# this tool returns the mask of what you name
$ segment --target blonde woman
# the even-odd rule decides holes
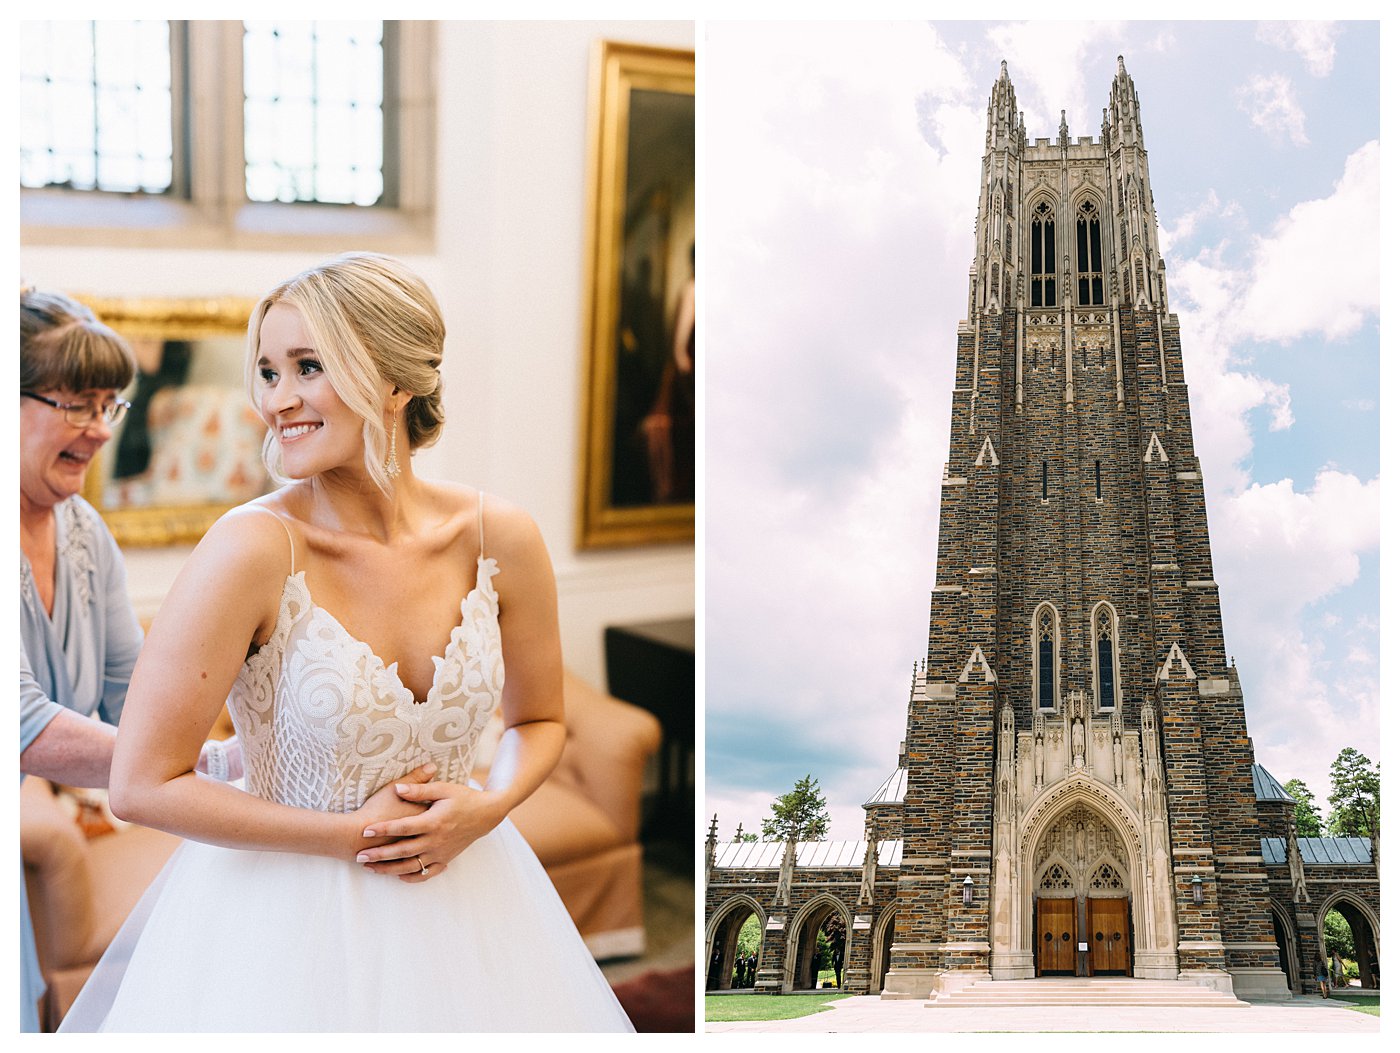
[[[563,747],[562,676],[553,574],[541,537],[527,514],[478,491],[417,478],[412,451],[436,440],[443,424],[438,373],[445,331],[436,302],[421,280],[390,257],[351,253],[309,270],[274,288],[255,308],[249,326],[249,380],[255,403],[269,429],[264,452],[270,469],[286,486],[220,519],[188,560],[154,624],[135,671],[113,763],[112,803],[119,815],[190,838],[108,957],[131,956],[120,979],[107,968],[74,1011],[78,1029],[203,1031],[578,1031],[631,1029],[535,857],[505,816],[547,776]],[[241,741],[248,792],[195,774],[200,747],[226,698]],[[507,726],[484,787],[467,784],[481,730],[499,704]]]

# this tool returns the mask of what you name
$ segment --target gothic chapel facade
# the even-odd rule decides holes
[[[1242,694],[1225,649],[1176,320],[1169,312],[1137,96],[1120,59],[1100,137],[1071,140],[1062,115],[1058,139],[1028,141],[1004,63],[991,97],[968,325],[960,328],[949,469],[943,484],[938,561],[923,695],[910,708],[902,875],[911,903],[896,934],[889,988],[926,993],[950,970],[1010,979],[1076,969],[1082,943],[1103,968],[1149,978],[1231,977],[1235,988],[1286,995],[1268,911]],[[946,886],[943,870],[973,878],[972,909],[940,910],[918,891],[926,879]]]
[[[1005,63],[991,92],[966,322],[959,324],[949,457],[941,497],[937,584],[932,593],[927,659],[916,672],[898,772],[868,801],[866,840],[795,846],[708,842],[707,886],[711,967],[732,957],[733,933],[725,940],[726,905],[744,901],[765,923],[755,990],[794,990],[816,943],[811,903],[822,900],[850,934],[846,988],[925,998],[953,992],[976,980],[1107,974],[1197,982],[1242,997],[1287,997],[1311,968],[1319,921],[1296,901],[1307,893],[1289,807],[1264,804],[1276,782],[1254,763],[1240,683],[1226,652],[1176,318],[1169,309],[1137,93],[1120,57],[1099,136],[1071,139],[1062,113],[1057,139],[1028,139]],[[1279,954],[1286,933],[1293,965]]]

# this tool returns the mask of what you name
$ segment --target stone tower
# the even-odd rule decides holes
[[[990,97],[966,322],[959,325],[949,458],[942,488],[938,561],[922,690],[910,704],[905,750],[908,770],[897,908],[886,993],[914,997],[950,991],[971,981],[1063,973],[1197,979],[1245,997],[1288,993],[1274,940],[1241,689],[1225,648],[1176,318],[1170,313],[1138,97],[1120,57],[1098,136],[1071,137],[1062,111],[1057,137],[1029,140],[1004,62]]]

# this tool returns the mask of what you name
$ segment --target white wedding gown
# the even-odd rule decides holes
[[[544,1032],[629,1031],[633,1029],[531,849],[507,819],[427,882],[411,884],[370,872],[355,862],[289,853],[228,849],[190,841],[181,845],[114,941],[63,1024],[62,1031]],[[504,679],[493,559],[479,558],[477,585],[462,602],[462,620],[436,665],[428,699],[418,703],[385,663],[311,599],[303,572],[288,575],[273,636],[244,665],[227,701],[244,753],[248,792],[288,805],[337,812],[354,810],[378,788],[432,759],[439,778],[467,784],[481,732],[499,701]]]

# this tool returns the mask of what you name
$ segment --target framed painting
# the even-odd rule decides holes
[[[586,237],[585,360],[577,543],[581,549],[693,540],[695,499],[695,163],[694,52],[603,41],[595,53],[590,104],[589,210]]]
[[[254,301],[237,299],[108,299],[80,296],[97,316],[129,342],[138,362],[137,377],[122,396],[133,404],[88,472],[82,495],[99,511],[122,546],[156,546],[197,541],[223,511],[268,491],[273,486],[261,460],[261,446],[267,428],[249,403],[244,376],[246,332]]]

